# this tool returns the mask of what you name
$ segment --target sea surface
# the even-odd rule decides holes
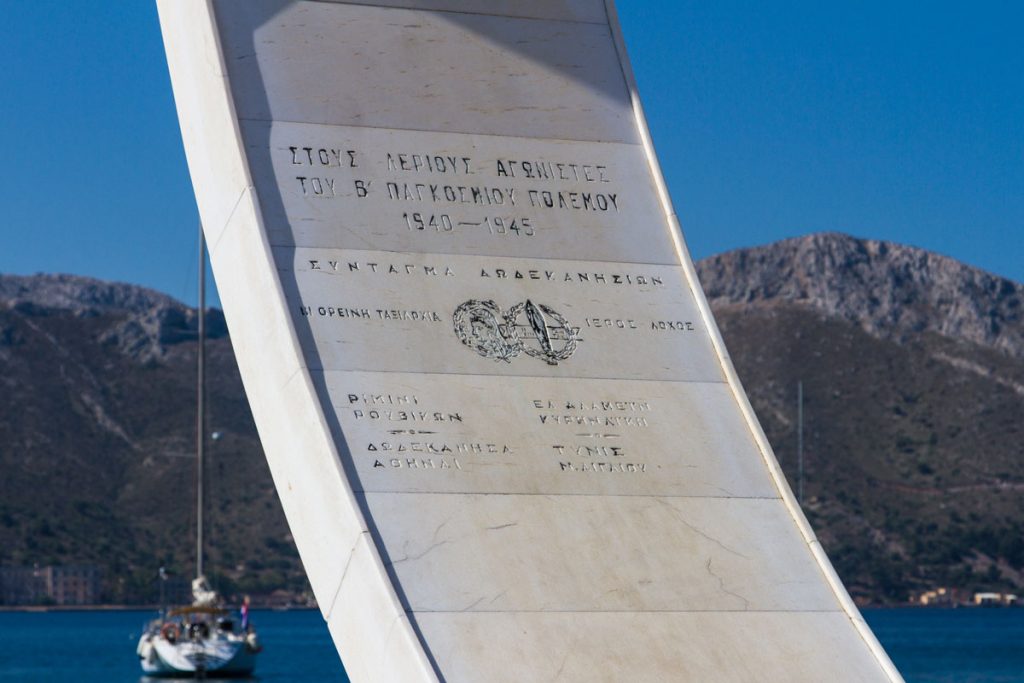
[[[864,616],[906,680],[913,683],[1007,683],[1024,681],[1024,608],[986,609],[982,608],[938,609],[903,608],[899,609],[871,609],[863,611]]]
[[[912,683],[997,683],[1024,682],[1024,608],[1010,609],[887,609],[865,610],[865,616],[907,680]],[[0,683],[147,683],[139,672],[135,648],[143,624],[154,614],[140,611],[98,611],[92,612],[0,613]],[[253,618],[265,647],[258,664],[256,680],[263,682],[317,683],[348,680],[321,617],[317,611],[270,612],[254,611]]]

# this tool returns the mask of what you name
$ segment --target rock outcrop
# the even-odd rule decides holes
[[[836,233],[822,233],[778,242],[764,247],[733,251],[703,260],[699,265],[699,275],[709,300],[715,307],[731,304],[756,305],[780,301],[806,306],[822,313],[852,322],[874,336],[901,342],[927,331],[987,347],[1024,359],[1024,286],[940,255],[911,247],[875,240],[859,239]]]

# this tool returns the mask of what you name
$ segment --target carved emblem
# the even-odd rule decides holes
[[[536,304],[529,300],[515,305],[505,312],[493,301],[469,300],[459,306],[453,315],[454,330],[461,342],[483,357],[508,362],[513,358],[524,353],[552,365],[556,365],[572,356],[579,342],[579,328],[571,326],[566,318],[546,305]]]

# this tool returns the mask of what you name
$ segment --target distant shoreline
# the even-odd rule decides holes
[[[159,612],[160,605],[25,605],[16,605],[12,606],[0,606],[0,613],[14,612],[21,613],[83,612],[114,612],[144,611]],[[252,606],[252,611],[311,611],[319,609],[314,606],[295,605],[284,607],[272,607]]]
[[[108,604],[102,605],[56,606],[23,605],[19,606],[0,606],[0,613],[40,613],[73,612],[156,612],[160,611],[160,605],[121,605]],[[900,603],[884,604],[883,603],[857,606],[860,610],[900,609],[929,610],[946,610],[963,609],[969,610],[982,609],[987,610],[1018,609],[1014,606],[983,606],[971,604],[939,605],[923,605],[912,603]],[[315,606],[294,605],[283,607],[252,606],[252,611],[267,612],[314,611],[319,609]]]

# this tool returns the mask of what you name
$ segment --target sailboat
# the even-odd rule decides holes
[[[139,640],[137,652],[144,675],[158,677],[249,676],[255,668],[256,656],[262,650],[255,630],[249,621],[248,600],[243,604],[237,627],[232,612],[224,607],[221,597],[210,586],[203,572],[204,452],[206,430],[205,409],[205,240],[200,226],[199,243],[199,278],[197,440],[197,494],[196,577],[192,582],[193,604],[169,610],[161,606],[160,616],[148,624]],[[161,587],[166,576],[162,567],[160,571]]]

